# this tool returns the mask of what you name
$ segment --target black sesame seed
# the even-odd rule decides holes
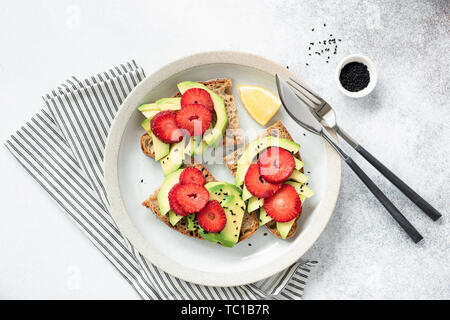
[[[264,236],[267,236],[267,233],[264,233]]]
[[[248,246],[252,246],[251,242],[250,244],[249,242]]]
[[[143,183],[143,179],[141,179],[141,183]]]

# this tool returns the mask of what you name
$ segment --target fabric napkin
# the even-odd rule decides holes
[[[110,214],[110,210],[103,182],[103,152],[111,123],[122,102],[130,92],[145,76],[143,69],[138,66],[135,61],[130,61],[81,81],[73,77],[43,97],[44,105],[40,111],[6,141],[5,145],[25,169],[58,204],[99,250],[117,269],[120,273],[135,289],[143,299],[227,299],[301,299],[310,270],[318,263],[314,261],[299,262],[280,273],[259,282],[237,287],[210,287],[193,284],[174,277],[157,268],[137,251],[120,232]]]

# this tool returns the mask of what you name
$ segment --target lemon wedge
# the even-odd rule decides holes
[[[281,106],[281,102],[279,98],[274,94],[270,91],[264,88],[256,86],[248,85],[238,85],[239,89],[240,97],[242,103],[247,111],[253,119],[261,125],[265,126],[270,119],[274,116]]]

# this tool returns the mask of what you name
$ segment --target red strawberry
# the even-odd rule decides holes
[[[201,135],[209,128],[211,121],[212,116],[210,111],[202,105],[198,104],[187,104],[180,109],[177,113],[176,118],[176,123],[178,127],[182,128],[187,130],[191,136],[197,136]]]
[[[181,106],[183,107],[190,104],[200,104],[206,107],[209,111],[214,111],[214,105],[210,95],[206,90],[199,88],[192,88],[184,92],[181,98]]]
[[[261,198],[267,198],[273,195],[277,191],[278,191],[281,185],[277,184],[273,184],[269,182],[264,180],[261,176],[259,172],[258,165],[256,164],[251,164],[246,174],[245,179],[245,185],[250,193],[255,196]]]
[[[269,216],[273,218],[276,222],[285,222],[290,221],[296,217],[300,213],[301,209],[301,201],[298,194],[293,186],[284,183],[279,191],[276,192],[273,196],[268,198],[264,200],[264,208]]]
[[[168,196],[169,200],[170,209],[174,212],[179,215],[186,216],[188,215],[179,204],[175,196],[178,191],[177,191],[181,184],[175,184],[169,192]]]
[[[267,181],[273,183],[281,183],[285,181],[292,173],[295,167],[295,163],[293,155],[289,152],[284,149],[277,147],[270,147],[263,152],[260,156],[258,161],[259,171],[262,177]]]
[[[192,183],[188,183],[177,188],[175,198],[182,208],[184,212],[190,213],[194,213],[198,212],[205,207],[209,199],[209,193],[207,189],[202,186]]]
[[[185,169],[184,169],[179,178],[180,183],[182,184],[186,184],[191,183],[203,186],[206,182],[205,178],[202,172],[196,168],[194,167],[189,167]]]
[[[213,200],[208,202],[206,206],[197,214],[198,223],[203,229],[209,232],[220,232],[225,227],[227,219],[224,211],[220,204],[217,200]]]
[[[183,137],[182,134],[182,130],[179,129],[176,123],[176,113],[170,109],[166,111],[162,111],[158,113],[152,118],[151,123],[151,129],[154,134],[161,140],[166,143],[173,143],[181,141]]]

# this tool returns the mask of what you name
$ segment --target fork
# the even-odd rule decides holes
[[[427,215],[434,221],[438,220],[442,215],[418,194],[412,189],[396,175],[351,137],[344,130],[338,126],[335,113],[331,106],[322,98],[311,90],[307,88],[295,79],[291,78],[287,83],[294,89],[294,92],[299,99],[309,107],[313,115],[325,126],[334,130],[353,148],[360,154],[415,204]]]

